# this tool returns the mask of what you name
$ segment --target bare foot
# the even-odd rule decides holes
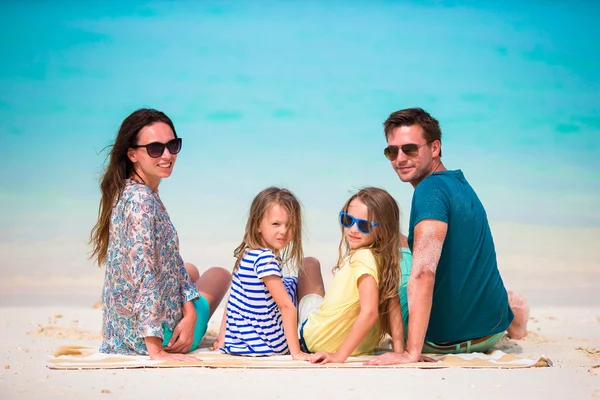
[[[508,293],[508,297],[509,305],[514,314],[514,318],[507,330],[508,335],[513,339],[517,340],[525,338],[527,335],[527,327],[530,311],[529,305],[523,297],[516,293],[509,290]]]

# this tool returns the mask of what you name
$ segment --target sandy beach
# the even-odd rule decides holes
[[[87,279],[51,278],[43,284],[33,278],[20,277],[2,283],[0,317],[0,352],[3,362],[0,371],[0,392],[3,398],[104,398],[108,396],[120,398],[218,398],[327,398],[360,399],[375,395],[382,398],[405,396],[454,399],[465,398],[600,398],[600,302],[596,294],[600,288],[599,256],[592,251],[594,238],[600,236],[600,229],[561,228],[496,224],[493,229],[503,276],[507,286],[524,294],[532,304],[528,338],[519,341],[503,340],[496,348],[530,358],[549,357],[554,367],[512,370],[490,369],[452,369],[432,370],[410,369],[362,369],[258,370],[193,368],[126,370],[58,371],[46,369],[46,360],[59,345],[79,345],[98,346],[100,342],[101,311],[95,304],[100,292],[102,270],[97,270]],[[209,326],[208,339],[215,334],[221,313],[219,309]],[[324,276],[329,277],[329,267],[323,265]],[[309,251],[319,254],[319,246],[313,246]]]

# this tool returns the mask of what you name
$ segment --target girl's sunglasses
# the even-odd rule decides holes
[[[144,145],[140,145],[130,146],[133,148],[140,148],[145,147],[149,156],[153,158],[157,158],[161,157],[166,147],[170,154],[176,154],[180,152],[182,145],[182,138],[175,138],[166,143],[154,142]]]
[[[356,223],[359,231],[364,234],[368,234],[372,232],[373,227],[378,226],[378,223],[362,219],[358,219],[347,213],[342,210],[339,215],[340,223],[344,228],[350,228]]]
[[[384,154],[390,161],[394,161],[398,156],[400,150],[408,157],[414,157],[418,155],[420,148],[432,142],[430,141],[420,145],[414,144],[405,144],[401,146],[393,146],[391,145],[384,149]]]

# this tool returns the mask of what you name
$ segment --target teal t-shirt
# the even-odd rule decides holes
[[[506,330],[514,316],[508,304],[508,296],[498,269],[494,243],[484,207],[474,191],[460,170],[435,172],[427,177],[417,185],[413,197],[410,217],[408,243],[412,251],[415,226],[424,219],[431,219],[446,222],[448,227],[436,273],[430,320],[426,336],[427,341],[438,343],[458,342],[482,337]]]

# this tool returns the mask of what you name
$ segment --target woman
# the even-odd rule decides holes
[[[158,194],[158,189],[161,179],[170,177],[183,141],[178,138],[172,121],[162,112],[151,109],[141,109],[134,112],[123,121],[111,150],[109,163],[101,181],[101,197],[98,220],[91,233],[92,255],[100,265],[107,265],[103,293],[103,341],[99,351],[106,353],[149,355],[153,359],[182,361],[198,359],[184,354],[196,348],[205,332],[209,318],[218,306],[229,286],[231,274],[222,268],[211,268],[200,277],[195,266],[184,263],[180,255],[177,233]]]

